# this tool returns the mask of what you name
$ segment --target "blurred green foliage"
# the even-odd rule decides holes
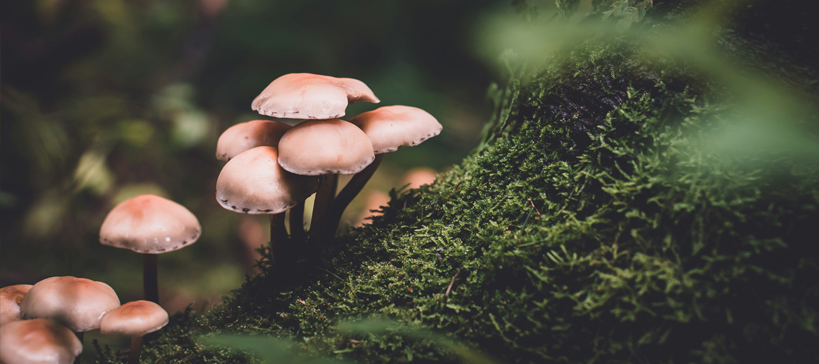
[[[170,290],[197,291],[214,298],[241,283],[244,269],[237,264],[245,253],[236,235],[239,216],[223,210],[213,201],[214,187],[221,165],[214,157],[217,136],[232,124],[262,117],[249,110],[250,101],[274,78],[289,72],[308,72],[358,78],[368,83],[385,105],[400,104],[418,106],[437,116],[445,127],[444,134],[418,147],[391,154],[374,185],[388,189],[399,182],[403,170],[423,164],[441,169],[462,158],[474,146],[485,112],[481,100],[489,74],[469,48],[469,30],[481,10],[493,6],[493,1],[423,1],[410,4],[373,2],[212,0],[190,1],[149,0],[145,1],[103,0],[87,1],[40,0],[4,3],[2,15],[2,90],[0,96],[2,127],[2,183],[0,194],[2,257],[0,284],[32,283],[51,275],[77,275],[110,282],[124,297],[138,298],[138,277],[115,281],[138,270],[138,256],[98,245],[97,232],[106,213],[117,203],[136,194],[154,193],[181,203],[197,215],[205,229],[199,243],[184,252],[167,254],[160,259],[161,276],[179,277],[163,284]],[[226,281],[211,287],[200,271],[208,267],[219,267]],[[353,105],[348,116],[371,109],[376,105]]]

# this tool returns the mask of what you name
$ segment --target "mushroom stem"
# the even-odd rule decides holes
[[[275,214],[270,214],[270,245],[274,266],[279,266],[283,264],[290,264],[286,261],[293,260],[287,257],[289,250],[288,238],[285,223],[285,212]]]
[[[296,243],[300,243],[306,240],[306,234],[304,228],[304,201],[297,203],[293,208],[289,210],[290,224],[290,236],[292,241]]]
[[[335,200],[338,183],[338,175],[333,174],[323,176],[323,180],[316,194],[314,204],[310,230],[320,233],[323,229],[323,225],[328,221],[327,218],[328,210]]]
[[[329,236],[333,236],[338,228],[342,214],[348,205],[363,188],[372,176],[383,158],[383,154],[378,154],[372,163],[359,173],[355,174],[343,189],[341,190],[329,209],[323,231]]]
[[[139,359],[143,340],[143,336],[132,336],[131,339],[128,364],[139,364]]]
[[[143,253],[143,283],[145,300],[158,303],[158,284],[157,261],[157,254]]]

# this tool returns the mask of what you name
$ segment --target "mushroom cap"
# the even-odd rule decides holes
[[[226,209],[241,213],[254,214],[277,214],[288,210],[314,193],[318,188],[319,179],[315,177],[295,175],[283,169],[278,162],[279,151],[275,147],[264,146],[251,149],[240,154],[229,161],[223,168],[217,180],[216,193],[216,198],[220,205]]]
[[[11,322],[0,327],[0,362],[7,364],[70,364],[82,351],[82,344],[73,332],[60,324],[44,319],[34,319]]]
[[[247,150],[260,146],[271,146],[276,147],[281,137],[291,126],[270,120],[254,120],[237,124],[227,129],[218,139],[216,153],[217,159],[224,161],[228,161],[237,155]]]
[[[376,103],[381,102],[368,87],[361,81],[349,78],[341,78],[305,73],[294,73],[284,75],[271,82],[252,103],[251,107],[261,114],[281,118],[306,119],[325,119],[338,118],[344,116],[347,105],[362,101]]]
[[[65,326],[75,332],[83,332],[99,328],[100,321],[106,313],[120,306],[119,298],[113,289],[105,283],[82,278],[65,276],[47,278],[34,285],[29,291],[21,303],[22,315],[24,319],[41,318],[52,320]]]
[[[0,326],[4,325],[12,321],[22,320],[20,305],[23,299],[32,286],[33,285],[14,285],[2,288],[0,288]]]
[[[371,140],[375,154],[379,154],[396,151],[400,146],[414,146],[430,138],[438,135],[442,129],[442,125],[431,115],[425,111],[414,107],[396,105],[383,107],[360,114],[349,121],[362,129]]]
[[[129,249],[138,253],[155,254],[173,251],[195,242],[200,236],[201,228],[196,217],[182,205],[155,195],[146,194],[134,197],[124,201],[113,208],[106,217],[100,230],[100,244]]]
[[[346,121],[338,119],[315,120],[302,123],[288,130],[279,142],[280,147],[279,164],[285,169],[293,173],[304,175],[343,174],[355,174],[367,167],[375,158],[371,142],[365,133],[354,125]]]
[[[117,333],[129,336],[141,336],[158,330],[165,326],[169,321],[169,315],[163,308],[154,302],[141,300],[126,303],[114,309],[106,314],[102,319],[100,325],[100,332],[107,335]]]

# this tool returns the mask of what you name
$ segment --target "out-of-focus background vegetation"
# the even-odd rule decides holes
[[[480,59],[473,38],[480,21],[498,11],[514,11],[507,1],[468,0],[393,2],[370,1],[162,0],[37,0],[3,2],[0,16],[2,47],[0,108],[2,161],[0,187],[0,285],[31,284],[49,276],[70,275],[108,282],[125,302],[141,298],[141,256],[131,252],[98,244],[98,230],[108,210],[125,199],[141,193],[155,193],[183,204],[199,218],[204,233],[195,245],[159,257],[161,302],[171,313],[189,306],[202,311],[253,273],[254,247],[267,241],[267,216],[244,216],[224,210],[214,201],[215,182],[223,163],[214,159],[217,137],[232,124],[262,118],[250,109],[251,100],[272,80],[285,73],[306,72],[356,78],[368,84],[385,105],[403,104],[424,108],[444,124],[443,134],[414,148],[405,148],[387,156],[378,173],[344,218],[350,224],[359,224],[365,204],[384,204],[386,190],[406,184],[406,173],[417,167],[439,172],[458,161],[477,145],[481,129],[491,110],[484,96],[495,73]],[[358,103],[347,109],[350,117],[378,106]]]
[[[406,172],[421,166],[437,172],[462,159],[475,146],[489,110],[483,98],[493,73],[478,60],[472,39],[477,21],[505,3],[494,1],[458,1],[379,2],[220,0],[182,1],[152,0],[40,0],[2,3],[2,179],[0,201],[2,216],[2,252],[0,285],[31,283],[52,275],[76,275],[109,282],[125,300],[140,298],[140,258],[133,253],[99,245],[97,232],[108,210],[124,199],[142,193],[155,193],[183,204],[199,218],[205,232],[195,246],[160,257],[163,302],[175,311],[190,304],[205,305],[239,285],[252,262],[245,244],[266,241],[266,218],[238,215],[221,209],[214,199],[215,181],[223,164],[214,158],[216,141],[220,133],[235,123],[264,118],[249,109],[251,100],[272,80],[285,73],[306,72],[357,78],[367,83],[386,105],[401,104],[422,107],[440,119],[445,132],[418,147],[404,149],[389,155],[367,191],[350,209],[345,221],[355,225],[366,200],[378,202],[385,191],[403,185]],[[378,107],[368,103],[349,107],[348,117]]]

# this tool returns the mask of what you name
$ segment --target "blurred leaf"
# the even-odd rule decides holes
[[[211,125],[207,114],[199,111],[188,111],[180,114],[175,118],[172,133],[172,138],[175,144],[185,147],[191,147],[203,141],[211,128]]]
[[[77,190],[88,189],[97,195],[101,195],[107,193],[112,188],[114,180],[114,176],[106,164],[106,156],[102,153],[96,150],[88,150],[82,155],[74,172],[74,179]]]
[[[119,138],[132,146],[139,147],[145,146],[153,136],[155,132],[154,126],[146,120],[140,119],[127,119],[119,122],[117,126]]]
[[[0,191],[0,207],[12,207],[16,205],[16,203],[17,197],[12,194],[4,191]]]
[[[47,192],[31,206],[26,215],[23,225],[23,230],[25,235],[31,237],[40,238],[47,237],[58,231],[67,212],[69,204],[69,196],[56,190],[52,189]]]
[[[296,348],[296,343],[289,340],[281,339],[265,336],[234,334],[220,334],[213,336],[205,336],[198,339],[199,344],[210,346],[220,346],[232,348],[253,353],[266,363],[320,364],[341,363],[351,363],[348,361],[336,360],[302,355]]]
[[[343,322],[338,325],[336,330],[359,334],[395,334],[418,340],[427,340],[449,351],[466,363],[481,364],[499,364],[497,360],[477,349],[472,348],[451,339],[448,336],[436,333],[428,329],[417,327],[409,327],[399,322],[385,319],[367,319],[362,321],[350,322]]]

